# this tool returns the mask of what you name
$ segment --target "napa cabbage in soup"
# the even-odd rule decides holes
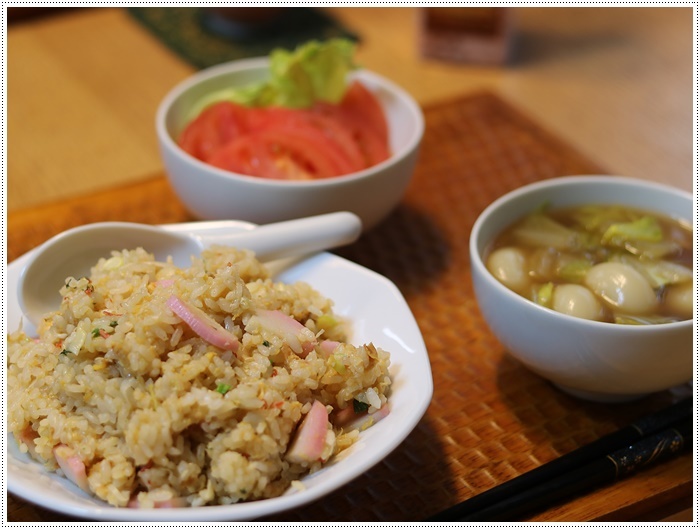
[[[505,286],[536,303],[562,313],[591,320],[624,324],[655,324],[691,319],[693,314],[692,228],[685,222],[656,213],[619,205],[600,205],[592,204],[559,209],[544,206],[517,221],[500,234],[488,251],[486,260],[487,268]]]

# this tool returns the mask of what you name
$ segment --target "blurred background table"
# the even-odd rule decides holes
[[[424,107],[468,94],[488,91],[497,94],[560,139],[611,173],[665,182],[687,190],[693,189],[693,13],[692,8],[512,8],[511,57],[505,65],[486,65],[446,62],[421,55],[419,8],[342,8],[328,8],[324,11],[359,37],[358,62],[404,86]],[[11,214],[151,180],[163,174],[154,131],[154,115],[159,101],[171,87],[196,70],[159,41],[126,10],[118,8],[87,8],[11,13],[7,36],[7,213]],[[681,509],[675,520],[693,519],[684,502],[660,511],[660,518]],[[9,521],[31,521],[25,517]]]
[[[331,8],[328,12],[360,37],[358,62],[404,86],[423,105],[476,90],[491,89],[535,118],[538,122],[614,173],[661,181],[691,190],[693,170],[693,13],[691,8],[650,8],[514,8],[510,63],[500,67],[443,62],[422,57],[418,49],[419,29],[417,8]],[[153,124],[157,104],[170,88],[195,70],[163,45],[121,8],[61,9],[54,16],[22,20],[10,26],[7,33],[7,206],[9,211],[145,179],[161,171]]]

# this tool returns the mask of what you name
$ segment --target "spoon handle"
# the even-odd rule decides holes
[[[222,244],[244,248],[254,251],[258,260],[267,261],[293,256],[300,256],[349,244],[358,239],[362,230],[361,220],[355,214],[348,212],[336,212],[321,215],[263,225],[249,231],[229,233],[224,235],[201,235],[200,239],[203,245]]]

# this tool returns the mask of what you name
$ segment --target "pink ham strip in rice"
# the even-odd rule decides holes
[[[261,310],[256,311],[255,315],[263,329],[282,338],[298,356],[304,358],[309,353],[314,350],[316,343],[316,337],[313,332],[291,317],[278,310]]]
[[[329,422],[326,408],[320,401],[314,401],[310,410],[301,422],[294,439],[286,455],[286,459],[292,462],[301,463],[311,463],[322,459]]]
[[[237,337],[225,329],[219,324],[199,309],[191,305],[172,294],[168,299],[166,303],[169,308],[178,316],[198,335],[204,340],[209,343],[224,350],[229,350],[235,353],[238,350],[239,342]]]
[[[54,447],[53,452],[59,466],[67,478],[86,492],[90,492],[87,477],[86,468],[84,463],[72,448],[64,444],[59,444]]]

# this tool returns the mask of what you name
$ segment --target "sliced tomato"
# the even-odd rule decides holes
[[[217,151],[208,162],[220,168],[249,175],[280,179],[296,179],[327,178],[348,172],[343,160],[334,152],[315,143],[316,138],[299,130],[287,130],[278,128],[256,131],[236,139]]]
[[[318,178],[323,178],[353,173],[356,169],[338,146],[331,141],[317,129],[299,124],[277,127],[263,131],[267,141],[272,143],[275,149],[290,153],[293,159],[297,160],[308,169],[311,175]]]
[[[387,138],[381,137],[372,129],[364,127],[361,123],[356,122],[348,126],[354,138],[365,157],[368,168],[384,161],[389,158],[390,154]]]
[[[360,82],[355,79],[350,85],[340,105],[349,115],[357,116],[361,118],[371,129],[375,130],[380,138],[388,138],[388,125],[381,105],[373,93]]]
[[[347,108],[338,105],[318,104],[314,108],[315,112],[329,117],[335,120],[350,136],[359,149],[364,159],[364,167],[369,167],[377,164],[385,160],[390,156],[390,152],[388,144],[388,137],[382,135],[374,128],[370,126],[363,115],[355,113]]]
[[[330,117],[339,123],[351,136],[362,152],[367,167],[375,165],[387,159],[390,155],[388,132],[388,125],[381,105],[373,93],[360,82],[355,79],[350,85],[341,103],[337,105],[333,105],[326,103],[319,103],[315,105],[313,112]]]
[[[327,138],[338,146],[352,166],[352,172],[362,170],[368,166],[367,159],[361,146],[353,135],[352,131],[347,128],[344,123],[335,120],[321,114],[315,113],[311,111],[305,111],[304,116],[310,125],[315,127],[321,131]]]
[[[259,131],[274,125],[277,122],[283,121],[291,117],[297,110],[279,107],[271,107],[257,108],[250,108],[247,119],[250,131]]]
[[[219,149],[209,158],[208,163],[225,170],[246,175],[280,179],[285,178],[284,174],[279,170],[272,155],[261,141],[253,134],[248,134],[243,136],[236,138],[223,147]]]
[[[222,102],[210,106],[185,128],[179,140],[180,146],[192,155],[219,168],[248,175],[279,179],[298,179],[325,178],[353,173],[381,162],[389,157],[388,128],[381,106],[375,96],[359,82],[355,81],[350,86],[342,102],[338,105],[320,103],[307,110],[280,108],[248,108],[229,102]]]
[[[355,170],[343,154],[341,150],[315,129],[299,126],[281,127],[266,130],[263,135],[268,143],[278,154],[286,154],[295,162],[307,171],[313,178],[324,178],[351,173]]]
[[[229,102],[219,102],[204,109],[183,131],[177,143],[187,152],[200,160],[207,161],[215,151],[233,139],[245,133],[247,129],[247,109],[239,105]]]
[[[334,117],[309,110],[300,110],[276,107],[253,111],[249,118],[249,125],[251,130],[281,130],[298,133],[312,143],[315,148],[327,149],[330,157],[337,160],[338,164],[346,174],[364,169],[367,165],[364,154],[346,126]]]

